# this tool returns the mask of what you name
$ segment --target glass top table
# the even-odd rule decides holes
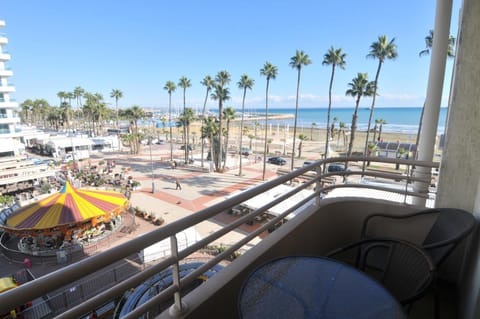
[[[374,319],[405,319],[406,317],[401,305],[394,298],[382,285],[362,272],[346,264],[330,259],[322,257],[298,256],[290,256],[273,260],[257,268],[245,281],[240,292],[239,306],[239,316],[244,319],[261,318],[339,318],[346,319],[351,318]]]

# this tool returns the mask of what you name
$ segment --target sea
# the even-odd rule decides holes
[[[382,126],[382,132],[387,132],[407,134],[417,134],[422,111],[422,107],[383,107],[379,106],[374,109],[371,128],[374,127],[376,119],[382,119],[387,123]],[[306,128],[326,128],[327,123],[328,109],[324,107],[320,108],[300,108],[298,109],[297,127]],[[353,114],[355,107],[346,107],[338,108],[332,107],[331,112],[331,122],[335,118],[337,118],[335,125],[338,129],[340,121],[345,123],[346,128],[350,129]],[[293,116],[288,119],[269,120],[269,125],[276,126],[285,126],[294,127],[294,120],[295,108],[269,108],[269,115],[282,115],[289,114]],[[370,108],[366,107],[360,107],[358,111],[357,129],[360,131],[366,131],[368,126],[368,121],[370,113]],[[437,134],[443,134],[445,128],[447,112],[447,108],[441,108],[440,110],[437,130]],[[249,121],[247,116],[264,117],[263,108],[245,109],[246,116],[244,120]],[[218,109],[209,109],[210,114],[218,114]],[[163,127],[162,123],[157,120],[156,127]],[[237,109],[237,117],[240,117],[241,110]],[[151,121],[146,121],[144,125],[150,125]],[[262,121],[256,120],[262,125]],[[173,121],[172,125],[175,125]]]
[[[387,122],[382,127],[382,132],[390,132],[408,134],[417,134],[422,111],[422,107],[375,107],[372,119],[371,129],[375,124],[375,119],[382,119]],[[298,108],[297,127],[312,128],[325,128],[327,124],[328,108]],[[337,120],[335,125],[338,129],[340,121],[346,124],[347,129],[351,127],[352,118],[355,107],[350,108],[346,107],[340,108],[331,108],[331,122],[335,116]],[[358,112],[357,127],[359,131],[366,131],[370,114],[370,108],[359,108]],[[447,108],[441,108],[438,123],[437,134],[443,134],[446,122]],[[295,108],[269,108],[269,115],[278,114],[295,114]],[[294,126],[294,118],[290,119],[274,120],[269,121],[269,124],[282,126],[287,125]],[[257,108],[257,115],[259,111]]]

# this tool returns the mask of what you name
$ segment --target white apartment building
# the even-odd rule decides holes
[[[18,104],[15,100],[11,98],[10,94],[16,91],[10,80],[13,74],[12,70],[8,66],[11,57],[6,48],[7,43],[8,45],[8,39],[6,35],[0,32],[0,158],[16,156],[23,154],[24,148],[20,140],[20,131],[17,127],[20,123],[20,119],[18,115]],[[0,31],[5,25],[5,21],[0,20]]]
[[[15,88],[9,79],[14,75],[8,64],[11,58],[10,54],[6,50],[6,46],[8,42],[6,35],[0,32],[0,195],[30,188],[40,179],[48,177],[55,176],[55,170],[50,168],[47,164],[35,165],[30,161],[25,159],[25,146],[20,140],[23,134],[20,128],[20,118],[18,115],[18,104],[15,100],[11,98],[10,94],[15,92]],[[5,25],[5,21],[0,20],[0,31]]]

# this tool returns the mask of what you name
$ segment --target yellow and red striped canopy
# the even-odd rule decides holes
[[[23,230],[30,229],[34,230],[51,228],[63,225],[70,225],[96,218],[105,216],[109,218],[111,213],[121,208],[125,208],[128,201],[124,195],[118,192],[102,190],[82,189],[76,189],[67,181],[61,191],[31,205],[19,209],[10,215],[6,223],[6,227],[18,230]]]

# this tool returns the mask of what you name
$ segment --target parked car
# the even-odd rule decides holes
[[[43,164],[43,161],[41,159],[35,158],[28,158],[34,165],[38,165]]]
[[[180,148],[181,150],[185,150],[185,145],[181,145]],[[192,146],[190,145],[188,145],[188,150],[191,151],[192,151]]]
[[[308,166],[316,162],[317,161],[309,160],[307,162],[306,160],[303,164],[303,167]],[[315,169],[317,168],[314,168],[310,170],[314,171],[317,170]]]
[[[247,147],[242,147],[241,150],[241,154],[247,156],[251,154],[251,150]]]
[[[53,159],[46,159],[41,162],[44,164],[51,165],[53,165],[51,166],[56,165],[56,161]]]
[[[271,157],[266,161],[269,163],[279,165],[284,165],[286,164],[286,160],[280,157]]]
[[[161,139],[159,139],[157,143],[157,144],[162,145],[166,144],[165,143],[165,141]]]
[[[346,171],[350,171],[350,169],[346,168],[345,169],[345,165],[340,163],[333,163],[327,166],[329,167],[327,168],[328,172],[337,172]]]

